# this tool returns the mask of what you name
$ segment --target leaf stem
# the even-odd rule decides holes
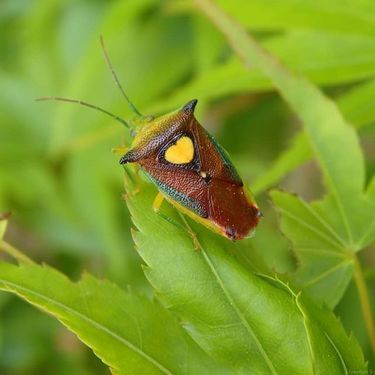
[[[354,272],[354,278],[358,292],[359,297],[363,315],[368,335],[372,350],[375,356],[375,327],[374,320],[372,315],[369,295],[368,290],[366,283],[361,265],[356,255],[353,256]]]
[[[6,253],[17,260],[24,263],[33,264],[34,262],[28,257],[19,250],[5,241],[0,241],[0,251],[2,251]]]

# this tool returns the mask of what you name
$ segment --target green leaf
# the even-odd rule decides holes
[[[337,198],[341,200],[348,194],[358,194],[362,192],[364,183],[364,165],[357,138],[355,133],[351,127],[347,125],[339,112],[332,102],[327,98],[313,85],[303,78],[292,74],[275,59],[269,56],[267,52],[234,21],[228,17],[212,4],[197,0],[197,4],[210,16],[219,28],[225,32],[231,46],[239,55],[247,66],[253,65],[262,70],[268,76],[287,102],[300,118],[310,139],[311,144],[322,168],[327,185],[334,191]],[[336,136],[336,144],[340,145],[336,150],[337,165],[332,166],[331,156],[332,140],[332,136]],[[352,154],[348,158],[348,151]],[[339,128],[339,133],[334,132]],[[347,178],[348,173],[352,178]],[[319,135],[325,134],[324,138]]]
[[[294,71],[301,73],[316,83],[324,86],[335,85],[356,81],[375,76],[375,43],[373,38],[331,34],[302,30],[304,31],[289,31],[260,40],[261,44],[274,54],[279,57],[284,64]],[[230,94],[248,92],[264,92],[273,88],[271,81],[260,67],[252,65],[250,70],[246,70],[237,58],[231,57],[226,62],[214,65],[211,69],[191,80],[185,85],[180,87],[168,97],[153,103],[148,109],[148,113],[159,113],[179,107],[188,97],[198,97],[202,99],[216,99]]]
[[[338,97],[337,102],[338,107],[348,121],[356,128],[360,128],[375,121],[375,109],[373,105],[373,98],[375,94],[375,79],[373,78],[365,82],[352,88],[344,93],[344,94]]]
[[[112,81],[111,76],[102,58],[98,35],[103,34],[108,42],[108,49],[115,68],[124,67],[125,74],[118,73],[120,78],[133,101],[140,105],[165,92],[189,72],[192,54],[186,52],[190,45],[188,34],[180,32],[181,19],[163,23],[155,10],[158,2],[154,0],[138,0],[116,3],[110,3],[101,23],[96,25],[96,30],[90,34],[90,42],[82,46],[81,58],[75,65],[75,70],[66,76],[66,83],[63,91],[65,96],[75,98],[90,98],[91,93],[95,92],[95,101],[113,113],[125,113],[125,117],[130,118],[131,114]],[[121,129],[117,124],[108,129],[108,120],[104,129],[102,121],[101,136],[98,136],[98,124],[103,117],[92,111],[83,111],[78,106],[61,105],[56,108],[55,116],[51,120],[54,133],[51,142],[50,148],[53,155],[63,152],[78,140],[85,139],[92,137],[101,139],[115,132],[121,135]],[[151,16],[145,25],[142,21],[143,17],[146,12]],[[164,53],[165,41],[169,40],[168,47],[168,54]],[[174,61],[176,69],[170,69],[168,63]],[[172,39],[168,39],[170,35],[176,35]],[[137,74],[141,71],[142,75]],[[145,90],[148,85],[149,89]]]
[[[307,292],[317,300],[324,300],[330,307],[334,307],[340,300],[346,289],[352,277],[353,271],[353,253],[348,251],[347,247],[331,228],[324,218],[319,214],[315,208],[300,198],[285,192],[277,191],[271,191],[271,197],[281,215],[281,229],[292,242],[293,247],[297,256],[299,266],[293,280],[302,290]]]
[[[277,159],[273,161],[269,168],[263,173],[259,175],[257,179],[251,184],[251,190],[256,194],[276,184],[287,174],[312,158],[313,154],[306,135],[302,133],[298,133],[292,140],[289,148],[282,152]],[[370,80],[365,83],[358,86],[339,97],[336,101],[336,103],[346,119],[358,129],[370,123],[375,121],[375,106],[373,106],[373,99],[375,95],[375,80]]]
[[[319,89],[302,77],[291,73],[264,49],[239,25],[213,4],[205,0],[196,0],[196,2],[226,36],[231,46],[239,55],[247,66],[252,65],[262,69],[301,120],[316,158],[322,171],[324,180],[329,194],[322,202],[318,202],[311,206],[303,201],[296,202],[291,196],[282,209],[288,224],[283,225],[286,235],[293,240],[297,251],[310,249],[309,257],[304,253],[304,263],[300,268],[305,270],[304,286],[320,284],[320,293],[312,293],[320,300],[324,301],[330,306],[334,306],[341,297],[349,281],[352,266],[350,261],[344,260],[329,247],[316,239],[317,233],[335,245],[339,244],[340,249],[354,257],[354,252],[362,249],[375,238],[375,201],[364,194],[365,175],[364,162],[355,130],[346,122],[332,100],[323,95]],[[317,252],[326,252],[335,259],[323,259],[328,263],[323,266]],[[298,230],[289,223],[290,219],[297,226]],[[302,230],[299,221],[305,221]],[[337,276],[343,284],[337,284]],[[332,273],[336,278],[331,281]],[[311,239],[310,244],[307,238]]]
[[[17,266],[2,262],[0,266],[0,288],[17,295],[23,299],[55,317],[95,352],[97,356],[115,372],[123,374],[136,373],[159,374],[177,374],[221,373],[226,371],[214,363],[189,337],[179,325],[171,314],[156,302],[124,291],[107,281],[99,280],[88,274],[84,274],[80,282],[74,283],[57,271],[47,266],[41,266],[34,264],[23,264]]]
[[[294,136],[290,144],[289,148],[280,154],[265,171],[258,176],[250,186],[252,192],[256,195],[270,187],[278,183],[281,179],[301,165],[309,160],[312,155],[311,149],[305,134],[301,132]]]
[[[247,241],[234,244],[196,224],[191,222],[192,228],[202,246],[199,251],[194,251],[193,242],[188,230],[184,230],[184,223],[174,209],[168,205],[162,207],[162,215],[155,214],[152,205],[155,189],[148,184],[137,180],[138,193],[134,193],[133,186],[127,181],[128,198],[127,203],[138,231],[134,233],[135,242],[140,255],[146,263],[145,273],[156,292],[165,305],[179,316],[188,332],[200,346],[216,360],[229,367],[235,372],[246,373],[275,373],[312,374],[316,365],[325,373],[341,373],[364,367],[362,356],[357,345],[350,342],[339,323],[334,323],[333,333],[322,326],[305,307],[301,308],[296,295],[280,282],[262,278],[250,273],[236,260],[235,255]],[[343,349],[349,345],[352,351],[346,354]],[[324,346],[324,352],[318,348]],[[313,340],[317,345],[310,345]],[[323,311],[329,315],[333,313]]]
[[[0,218],[0,243],[3,239],[4,235],[6,231],[7,225],[7,220],[4,220]]]
[[[306,319],[306,325],[308,330],[313,329],[314,325],[318,324],[326,336],[330,338],[335,337],[336,341],[334,342],[330,341],[335,348],[336,351],[342,355],[340,359],[347,358],[354,362],[361,351],[360,346],[352,335],[349,337],[349,341],[340,321],[334,314],[328,313],[326,309],[320,309],[308,299],[304,298],[299,305],[301,309],[309,310],[310,316],[314,316],[314,320]],[[321,342],[314,337],[311,341],[312,347],[319,351],[321,351],[322,355],[328,355],[325,347],[321,346]],[[315,373],[325,374],[326,373],[334,373],[334,369],[332,367],[332,371],[328,372],[315,360]],[[350,373],[351,371],[347,369],[343,366],[342,373]],[[301,302],[298,299],[299,295],[297,295],[297,302]],[[345,362],[341,362],[342,366]]]
[[[375,5],[373,1],[369,0],[355,1],[357,0],[348,0],[344,2],[339,0],[327,0],[318,2],[313,0],[270,0],[266,1],[258,0],[249,1],[245,2],[240,0],[219,0],[218,3],[232,16],[248,27],[259,29],[291,29],[296,28],[320,30],[347,33],[375,35]]]

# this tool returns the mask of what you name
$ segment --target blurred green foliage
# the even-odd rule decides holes
[[[110,148],[126,143],[127,134],[117,123],[101,114],[68,104],[34,102],[35,98],[46,95],[60,95],[92,102],[126,118],[131,116],[105,65],[99,45],[99,35],[103,35],[116,70],[127,92],[143,113],[159,114],[176,108],[194,97],[200,99],[197,116],[228,150],[235,163],[254,189],[267,219],[263,221],[250,248],[244,249],[242,258],[281,272],[294,271],[296,263],[288,242],[278,231],[275,215],[265,191],[269,186],[281,186],[300,194],[305,198],[316,198],[322,191],[320,174],[311,159],[311,153],[297,127],[295,117],[273,90],[270,81],[255,66],[248,73],[230,50],[221,34],[198,13],[189,1],[127,0],[123,1],[61,0],[2,0],[0,8],[0,211],[11,211],[13,215],[6,238],[36,260],[47,261],[75,279],[85,269],[96,275],[145,293],[149,290],[130,236],[130,218],[122,198],[122,170]],[[323,1],[304,0],[241,1],[219,0],[220,4],[234,17],[250,28],[260,41],[294,71],[300,72],[319,85],[336,101],[347,119],[359,128],[369,177],[375,172],[375,105],[375,4],[370,0]],[[74,337],[53,320],[8,295],[0,295],[0,374],[76,373],[80,374],[109,373],[99,360]],[[345,326],[354,332],[369,360],[371,356],[355,289],[351,285],[336,309]],[[362,257],[368,282],[373,286],[375,258],[372,246]]]

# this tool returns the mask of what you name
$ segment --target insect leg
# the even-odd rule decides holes
[[[188,224],[186,220],[183,215],[179,212],[177,211],[182,219],[183,223],[184,224],[182,224],[176,220],[164,214],[160,211],[160,207],[164,199],[164,198],[161,193],[158,193],[153,203],[153,209],[155,213],[168,222],[186,233],[192,238],[194,247],[196,251],[200,250],[201,247],[199,243],[196,235]]]
[[[185,226],[185,229],[191,237],[192,238],[194,247],[196,251],[200,251],[202,249],[201,244],[200,244],[196,234],[192,229],[188,223],[184,215],[179,211],[178,212],[178,213],[182,220]]]
[[[161,217],[161,218],[165,220],[176,227],[180,230],[187,232],[187,230],[185,226],[184,226],[176,220],[172,218],[171,217],[164,214],[160,211],[157,211],[156,214]]]
[[[155,213],[159,213],[160,209],[161,206],[164,200],[164,196],[159,192],[158,192],[153,202],[153,209]]]

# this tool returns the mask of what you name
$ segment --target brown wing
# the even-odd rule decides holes
[[[191,131],[194,135],[197,146],[197,151],[199,155],[200,165],[201,171],[205,172],[213,179],[217,179],[227,181],[235,184],[241,186],[243,185],[242,181],[225,151],[217,142],[198,122],[194,117],[190,124]]]
[[[214,179],[211,182],[208,193],[209,207],[209,219],[216,223],[229,238],[234,239],[239,239],[247,236],[250,231],[256,226],[259,220],[259,210],[256,205],[250,202],[246,192],[244,190],[243,186],[239,186],[226,181]]]
[[[242,181],[224,149],[217,143],[215,139],[206,132],[194,118],[191,124],[193,134],[195,135],[197,142],[200,161],[201,172],[205,172],[210,180],[208,186],[208,218],[221,228],[228,238],[237,239],[245,237],[257,224],[259,220],[260,212],[245,190]]]

